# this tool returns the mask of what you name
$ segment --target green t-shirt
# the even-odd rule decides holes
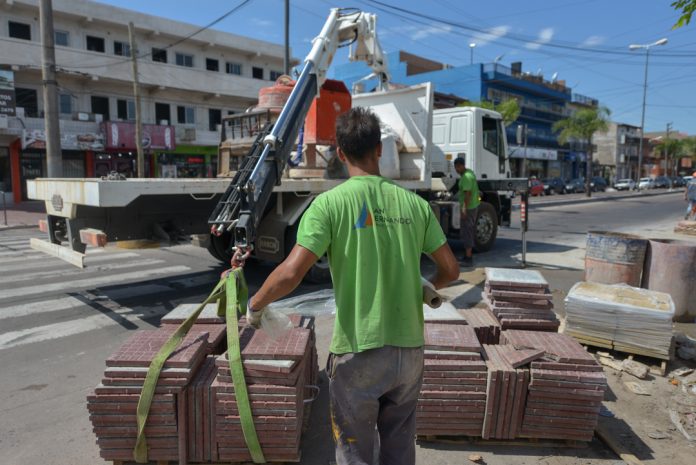
[[[388,345],[403,347],[418,347],[423,345],[422,285],[420,279],[420,259],[422,253],[432,253],[446,242],[444,234],[427,201],[380,176],[360,176],[351,178],[335,188],[318,196],[302,216],[297,235],[297,243],[320,257],[327,251],[335,292],[337,311],[330,351],[337,354],[355,353]]]
[[[470,191],[471,193],[469,202],[466,206],[467,209],[472,209],[478,207],[480,203],[479,194],[479,190],[475,174],[467,168],[459,180],[459,200],[460,206],[464,206],[465,198],[465,192]]]

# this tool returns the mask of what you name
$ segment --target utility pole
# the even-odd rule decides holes
[[[135,102],[136,147],[137,153],[137,177],[141,178],[145,178],[145,169],[144,156],[142,142],[142,124],[141,107],[140,90],[137,63],[137,46],[135,40],[134,26],[132,22],[129,22],[128,26],[133,79],[133,90]]]
[[[44,118],[46,141],[47,177],[62,177],[62,160],[60,140],[60,129],[58,115],[58,99],[56,75],[54,34],[53,22],[52,0],[41,0],[39,4],[40,24],[40,33],[42,45],[42,74],[43,86]]]
[[[284,74],[290,75],[290,55],[289,34],[290,12],[289,4],[289,0],[285,0],[284,15]]]
[[[665,142],[664,146],[665,148],[664,152],[665,156],[665,171],[664,175],[669,177],[669,174],[668,169],[670,164],[669,161],[669,151],[670,147],[669,142],[669,138],[671,130],[672,124],[671,122],[670,122],[666,124],[666,129]]]

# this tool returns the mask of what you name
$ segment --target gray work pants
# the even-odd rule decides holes
[[[464,249],[465,248],[473,248],[475,245],[476,223],[478,206],[474,208],[466,210],[466,217],[463,217],[460,221],[460,234]]]
[[[372,465],[377,443],[379,444],[379,465],[415,465],[415,433],[416,405],[422,382],[423,368],[423,348],[386,347],[342,355],[330,354],[328,365],[332,429],[336,447],[336,465]]]

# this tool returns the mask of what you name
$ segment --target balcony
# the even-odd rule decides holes
[[[518,87],[534,91],[539,91],[538,87],[540,86],[557,95],[560,100],[568,100],[571,96],[571,90],[565,86],[563,82],[555,82],[546,80],[541,76],[525,73],[514,73],[510,67],[494,63],[484,64],[482,73],[484,80],[494,80],[501,81],[512,86]]]
[[[591,107],[596,107],[599,105],[599,101],[590,97],[581,94],[573,93],[572,96],[572,102],[574,103]]]

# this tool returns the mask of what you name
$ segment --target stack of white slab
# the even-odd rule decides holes
[[[614,349],[619,351],[665,359],[669,359],[673,343],[673,330],[672,319],[674,315],[674,304],[669,294],[632,287],[622,284],[609,285],[599,283],[581,282],[572,287],[565,300],[566,322],[565,332],[585,344]]]

